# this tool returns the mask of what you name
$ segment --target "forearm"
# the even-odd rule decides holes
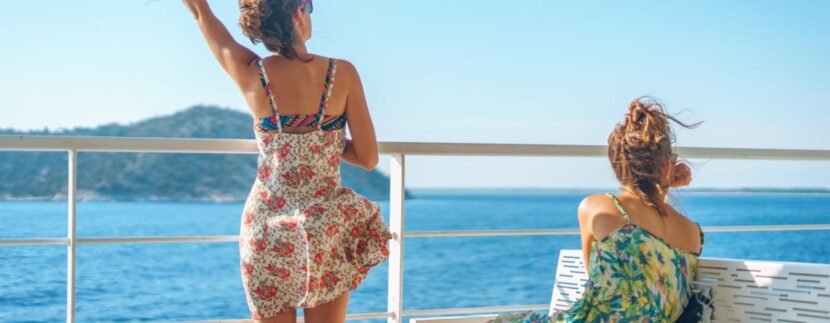
[[[194,18],[197,22],[202,33],[212,50],[216,51],[221,44],[227,42],[235,42],[225,26],[214,14],[211,9],[206,0],[184,0],[185,4],[194,16]]]
[[[218,19],[212,11],[206,0],[188,0],[186,3],[198,24],[203,35],[211,46],[212,48],[223,41],[234,41],[224,24]]]
[[[182,0],[185,5],[194,16],[195,19],[198,20],[206,13],[210,13],[210,8],[206,0]]]
[[[377,163],[377,155],[366,156],[370,154],[359,154],[351,140],[347,140],[345,149],[341,157],[344,161],[369,171],[373,170]]]
[[[184,3],[194,16],[203,35],[212,53],[220,64],[229,74],[235,80],[243,79],[246,74],[245,72],[252,62],[256,61],[258,57],[255,53],[236,42],[230,33],[221,21],[213,13],[206,0],[183,0]]]

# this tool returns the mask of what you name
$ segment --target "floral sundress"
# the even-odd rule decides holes
[[[555,313],[551,316],[539,313],[507,314],[500,315],[493,323],[577,322],[674,322],[682,313],[689,301],[692,294],[692,286],[700,252],[685,251],[670,245],[660,238],[632,223],[628,214],[613,194],[607,193],[626,220],[626,224],[599,241],[592,243],[589,265],[589,278],[582,297],[569,310]],[[703,232],[700,230],[701,246],[703,242]]]
[[[388,256],[387,241],[392,237],[381,216],[378,205],[341,184],[340,163],[345,146],[344,128],[323,131],[324,114],[334,81],[335,61],[331,60],[318,116],[315,116],[315,131],[303,134],[284,133],[279,123],[276,132],[267,131],[257,124],[254,129],[258,147],[258,174],[245,204],[241,218],[239,250],[242,280],[251,316],[255,319],[269,318],[293,309],[313,307],[326,303],[355,288],[363,281],[369,269],[383,262]],[[260,76],[276,120],[280,120],[264,68],[260,62]]]

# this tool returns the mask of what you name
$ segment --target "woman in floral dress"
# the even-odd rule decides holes
[[[391,236],[380,215],[380,206],[341,184],[340,159],[368,170],[375,168],[378,157],[377,144],[361,83],[355,67],[347,61],[323,57],[308,52],[304,43],[310,38],[313,6],[310,0],[240,0],[240,24],[245,34],[255,42],[262,42],[272,55],[262,58],[235,41],[224,26],[214,15],[205,0],[182,0],[194,15],[213,54],[243,93],[254,119],[253,129],[259,150],[258,172],[242,213],[239,245],[241,274],[251,316],[258,322],[296,322],[296,309],[303,308],[305,321],[311,323],[344,322],[350,292],[362,282],[369,269],[384,261],[388,255],[387,242]],[[345,139],[347,125],[351,139]]]
[[[549,315],[534,313],[500,315],[494,322],[674,322],[683,313],[692,293],[691,285],[703,243],[703,234],[698,225],[677,211],[666,202],[669,188],[688,185],[691,180],[690,168],[685,164],[677,162],[677,155],[672,152],[673,133],[668,122],[673,121],[685,127],[689,127],[666,114],[662,106],[652,99],[639,98],[630,103],[625,119],[615,127],[608,139],[608,156],[622,192],[616,194],[608,193],[589,196],[582,201],[578,209],[582,246],[589,278],[583,296],[569,310]]]

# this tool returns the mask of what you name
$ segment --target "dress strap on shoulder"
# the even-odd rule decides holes
[[[263,63],[263,59],[259,59],[257,63],[258,75],[266,95],[268,99],[272,114],[275,119],[275,122],[280,132],[282,131],[282,126],[279,114],[278,115],[276,102],[271,89],[268,76]]]
[[[336,73],[336,67],[337,63],[336,59],[330,58],[328,60],[328,68],[326,76],[324,86],[324,90],[321,99],[318,115],[318,127],[321,131],[325,115],[325,112],[328,106],[330,98],[332,94]]]
[[[617,198],[610,192],[606,193],[606,194],[614,203],[617,208],[621,213],[625,219],[626,220],[626,224],[628,224],[631,222],[628,214],[621,205]]]

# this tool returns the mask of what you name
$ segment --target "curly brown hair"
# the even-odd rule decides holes
[[[295,11],[301,5],[301,0],[239,0],[240,16],[239,23],[243,32],[255,44],[262,42],[268,50],[279,54],[289,59],[297,59],[298,57],[293,47],[297,37],[292,17]]]
[[[686,128],[696,128],[701,122],[689,125],[666,113],[662,105],[655,99],[648,97],[641,97],[633,100],[629,105],[625,119],[615,127],[608,139],[608,156],[617,179],[622,185],[633,188],[646,204],[653,208],[662,216],[668,215],[659,197],[661,192],[666,192],[670,185],[662,174],[661,168],[673,159],[672,145],[674,141],[674,134],[668,121],[672,121]]]

